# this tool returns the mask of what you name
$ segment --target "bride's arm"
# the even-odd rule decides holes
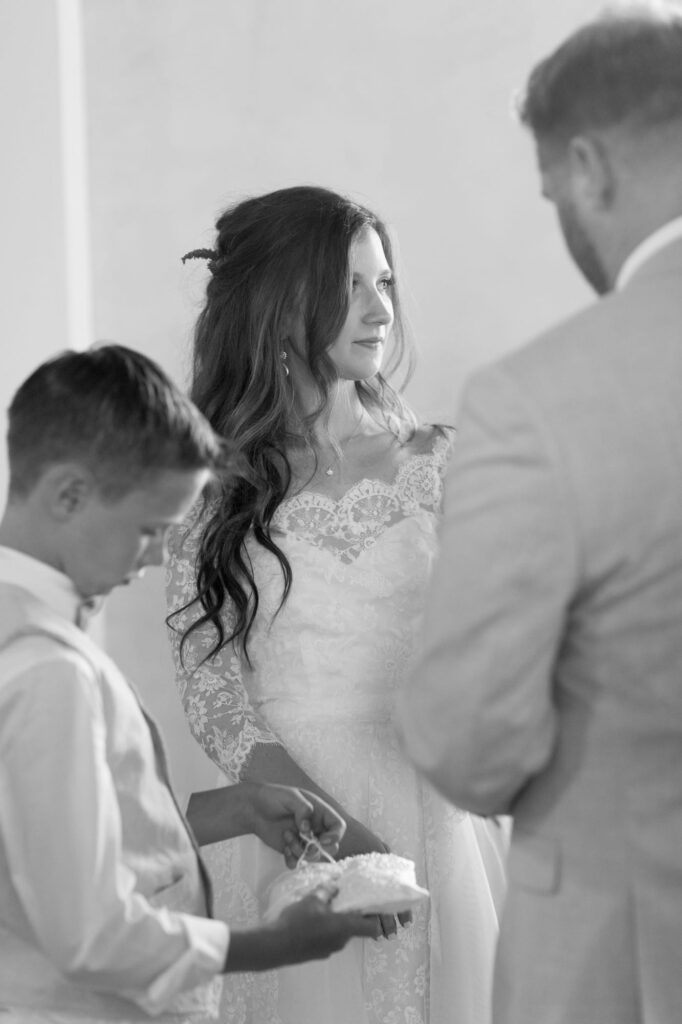
[[[231,643],[207,660],[203,660],[214,641],[215,635],[211,624],[191,632],[183,646],[182,635],[197,616],[196,604],[182,610],[195,596],[195,573],[198,527],[196,521],[187,533],[181,526],[169,536],[167,572],[167,604],[171,620],[169,635],[175,665],[177,685],[191,732],[207,754],[233,784],[241,781],[287,785],[313,792],[333,807],[348,824],[339,852],[340,857],[376,851],[385,853],[387,846],[361,823],[350,817],[339,802],[315,782],[288,753],[276,735],[253,707],[244,684],[241,659]]]
[[[340,845],[338,857],[343,857],[372,852],[388,852],[387,845],[360,822],[350,817],[341,804],[321,787],[302,769],[281,744],[258,744],[253,747],[248,761],[244,766],[242,779],[250,781],[265,782],[276,782],[281,784],[311,791],[332,806],[346,822],[347,828]]]

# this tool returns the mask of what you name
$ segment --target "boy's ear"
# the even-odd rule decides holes
[[[65,522],[81,511],[90,500],[96,491],[96,483],[92,474],[86,467],[75,463],[50,466],[39,483],[45,505],[54,520]]]

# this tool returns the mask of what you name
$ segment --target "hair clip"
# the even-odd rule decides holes
[[[186,253],[181,259],[183,265],[187,260],[194,259],[205,259],[209,270],[213,275],[222,263],[222,258],[216,250],[210,249],[198,249]]]

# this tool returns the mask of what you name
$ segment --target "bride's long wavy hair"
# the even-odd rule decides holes
[[[195,250],[184,258],[207,257],[210,272],[205,301],[194,331],[191,397],[219,435],[234,442],[242,457],[230,479],[204,498],[206,521],[202,529],[196,566],[196,593],[202,612],[183,634],[182,646],[193,631],[210,622],[215,630],[215,643],[206,656],[210,657],[235,638],[248,659],[248,639],[259,605],[258,588],[245,542],[249,533],[279,560],[283,579],[282,605],[293,581],[290,563],[272,535],[272,517],[290,488],[292,475],[286,447],[303,441],[315,452],[312,427],[327,409],[337,374],[328,353],[345,321],[350,301],[349,250],[358,233],[369,227],[378,233],[393,277],[391,288],[394,312],[390,354],[383,372],[355,384],[358,397],[367,411],[403,442],[414,435],[415,417],[398,393],[412,374],[413,358],[396,291],[393,249],[385,224],[370,210],[322,187],[292,187],[246,200],[227,210],[218,218],[215,250]],[[303,324],[306,362],[320,400],[311,414],[298,409],[281,351],[294,317]],[[227,632],[220,612],[228,599],[236,611],[231,631]],[[387,377],[404,370],[400,385],[390,386]]]

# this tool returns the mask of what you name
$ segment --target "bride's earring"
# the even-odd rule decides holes
[[[286,362],[287,358],[287,352],[283,348],[280,352],[280,357],[282,361],[284,370],[286,376],[289,376],[290,372]]]

